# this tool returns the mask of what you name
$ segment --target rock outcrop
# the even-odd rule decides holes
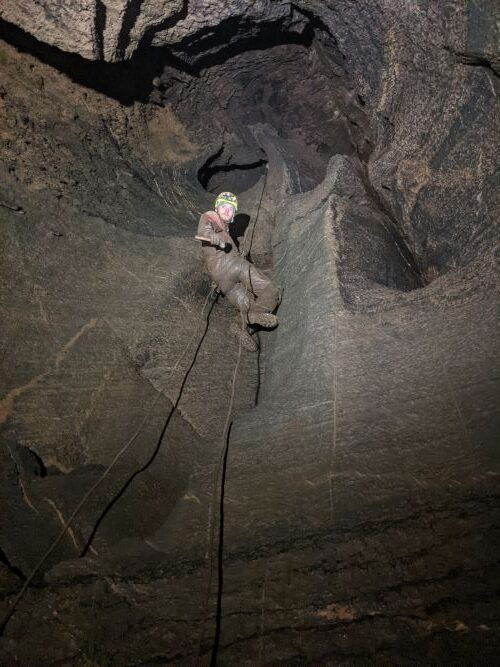
[[[201,628],[207,615],[200,660],[232,664],[493,664],[499,651],[498,567],[499,297],[498,275],[500,114],[499,9],[485,1],[229,2],[9,2],[0,7],[2,165],[0,175],[2,350],[0,401],[2,527],[0,585],[6,608],[83,496],[140,426],[140,432],[80,513],[23,598],[4,631],[1,664],[191,664],[196,657]],[[239,229],[255,223],[251,255],[284,289],[277,331],[260,333],[260,352],[241,354],[227,455],[222,437],[239,350],[228,330],[235,313],[222,297],[214,302],[193,236],[199,214],[212,206],[213,191],[237,190],[240,201]],[[224,462],[221,506],[214,502],[214,482],[220,461]],[[205,611],[209,564],[214,578]]]

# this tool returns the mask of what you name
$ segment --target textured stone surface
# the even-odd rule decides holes
[[[188,44],[188,51],[194,54],[207,51],[204,43],[199,44],[200,36],[210,42],[211,33],[219,29],[221,23],[256,23],[274,20],[276,27],[291,16],[290,4],[286,1],[242,2],[235,0],[221,4],[212,0],[160,0],[103,0],[59,3],[52,0],[40,2],[25,0],[20,3],[13,0],[6,0],[2,5],[0,15],[4,20],[17,25],[40,40],[64,51],[77,53],[85,58],[115,61],[131,57],[139,48],[171,46]],[[244,31],[234,34],[227,33],[229,43],[238,41],[239,37],[246,35]],[[294,29],[300,29],[301,21],[292,19]],[[191,46],[193,36],[197,44]]]
[[[105,664],[116,665],[191,664],[196,655],[206,588],[213,485],[238,346],[228,333],[234,314],[223,299],[212,307],[206,335],[201,310],[209,289],[192,236],[200,212],[211,206],[212,196],[203,189],[233,189],[239,193],[242,224],[257,221],[251,255],[284,289],[278,330],[260,334],[260,354],[242,353],[225,474],[221,549],[214,551],[214,573],[201,661],[222,664],[495,664],[499,649],[499,408],[498,245],[500,144],[498,14],[495,3],[459,1],[212,2],[2,3],[0,109],[2,152],[0,191],[2,345],[0,407],[2,525],[0,584],[6,610],[27,574],[81,498],[152,408],[140,435],[84,509],[19,606],[4,634],[1,659],[3,665]]]
[[[99,22],[98,7],[102,7],[102,3],[85,0],[78,2],[51,0],[44,0],[40,2],[34,2],[30,0],[21,0],[21,2],[9,1],[2,3],[0,15],[3,20],[15,24],[41,41],[66,51],[77,53],[85,58],[93,59],[99,57],[99,40],[96,30]]]

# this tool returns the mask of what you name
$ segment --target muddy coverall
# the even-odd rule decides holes
[[[202,242],[202,252],[209,274],[229,302],[242,312],[248,315],[249,322],[253,313],[270,313],[277,307],[279,299],[279,292],[272,284],[269,278],[240,254],[230,236],[227,225],[222,220],[215,211],[209,211],[201,215],[199,222],[197,235],[209,239],[211,242]],[[232,246],[229,251],[217,247],[220,240]]]

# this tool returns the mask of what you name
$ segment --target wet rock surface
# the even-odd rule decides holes
[[[2,368],[0,375],[1,499],[0,587],[4,610],[81,499],[143,422],[139,434],[84,507],[23,598],[4,632],[1,659],[5,665],[118,665],[193,664],[203,623],[211,545],[213,577],[200,660],[207,664],[494,664],[499,650],[498,566],[499,542],[498,462],[499,410],[498,244],[500,149],[498,9],[486,2],[188,2],[31,3],[2,3],[0,115],[2,150],[0,181]],[[236,315],[222,297],[214,302],[193,236],[199,214],[212,206],[212,193],[222,189],[238,192],[241,230],[254,226],[251,256],[284,289],[277,330],[260,333],[260,353],[242,351],[223,481],[222,523],[212,496],[239,345],[228,331]]]

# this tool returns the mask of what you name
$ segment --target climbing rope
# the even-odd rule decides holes
[[[267,184],[268,170],[268,163],[266,163],[266,168],[263,185],[258,203],[256,215],[255,215],[250,236],[250,240],[248,249],[247,256],[251,256],[251,251],[256,225],[259,217],[261,205],[265,189]]]
[[[258,220],[262,201],[267,182],[268,170],[268,163],[266,163],[266,168],[263,185],[258,203],[256,215],[255,215],[250,236],[250,240],[248,248],[248,252],[246,254],[247,257],[251,257],[251,252],[256,225]],[[249,260],[248,267],[248,280],[250,287],[251,292],[254,297],[256,296],[253,287],[251,275],[251,265]]]
[[[202,623],[198,639],[197,654],[198,661],[200,659],[202,644],[204,638],[208,609],[213,577],[213,568],[216,516],[216,506],[221,506],[223,489],[219,481],[223,476],[224,465],[228,452],[230,428],[232,423],[231,418],[235,394],[236,382],[241,360],[242,346],[242,337],[240,336],[237,360],[233,373],[230,399],[227,413],[222,436],[222,443],[217,464],[215,471],[212,495],[209,513],[209,523],[208,570],[207,583],[202,616]],[[242,335],[245,331],[246,325],[244,314],[241,312],[242,328]],[[219,541],[222,535],[219,534]]]
[[[211,503],[209,511],[209,524],[208,573],[201,628],[198,641],[197,655],[200,659],[202,644],[205,633],[206,622],[213,577],[213,567],[216,518],[216,505],[221,506],[223,496],[222,479],[228,451],[232,412],[234,401],[237,376],[241,360],[242,346],[242,339],[246,328],[245,315],[241,312],[242,326],[237,359],[233,375],[230,400],[222,436],[222,443],[217,464],[215,471]],[[4,617],[0,626],[0,635],[3,633],[17,606],[25,594],[35,576],[60,543],[74,520],[88,500],[109,474],[114,467],[140,434],[159,399],[164,394],[160,391],[150,405],[138,427],[130,438],[114,457],[102,474],[83,496],[67,520],[57,537],[33,568],[13,602],[11,607]],[[268,166],[266,163],[266,172],[257,210],[250,237],[248,256],[250,256],[256,226],[260,211],[261,204],[267,181]],[[216,300],[215,298],[206,317],[206,326],[197,349],[192,363],[189,367],[180,386],[179,399],[187,376],[192,368],[198,351],[208,328],[208,319]],[[182,354],[172,369],[169,378],[171,377],[185,356],[197,334],[195,330]],[[212,287],[206,297],[201,311],[202,315],[213,291]],[[249,279],[252,292],[251,277],[249,268]],[[162,430],[162,436],[165,430],[165,426]]]
[[[117,463],[140,434],[157,402],[164,394],[160,390],[150,405],[138,427],[130,438],[114,457],[102,474],[84,495],[75,508],[52,544],[42,556],[31,571],[13,602],[11,607],[4,617],[0,626],[0,635],[2,635],[17,606],[25,594],[29,586],[43,565],[58,546],[74,520],[87,501],[106,478]],[[186,355],[198,332],[196,328],[182,354],[172,369],[168,379],[170,379]],[[205,319],[206,325],[199,344],[196,349],[195,357],[207,332],[209,316],[217,299],[214,299]],[[180,387],[179,397],[174,404],[178,402],[182,389],[193,364],[191,364],[183,377]],[[199,315],[203,316],[205,308],[213,291],[212,287],[206,297]]]
[[[204,638],[213,578],[213,565],[215,548],[216,507],[219,507],[219,551],[221,546],[222,534],[222,512],[224,471],[228,452],[230,431],[232,424],[231,418],[235,395],[236,381],[241,360],[242,340],[246,330],[245,314],[240,312],[242,325],[237,360],[233,374],[230,399],[222,436],[222,442],[215,471],[209,515],[208,573],[207,578],[207,583],[204,600],[201,626],[198,640],[196,657],[199,663],[201,657],[202,645]],[[266,171],[263,185],[250,237],[247,256],[250,256],[254,234],[267,181],[268,166],[266,162]],[[250,264],[249,262],[248,275],[251,290],[254,294],[251,279]]]

